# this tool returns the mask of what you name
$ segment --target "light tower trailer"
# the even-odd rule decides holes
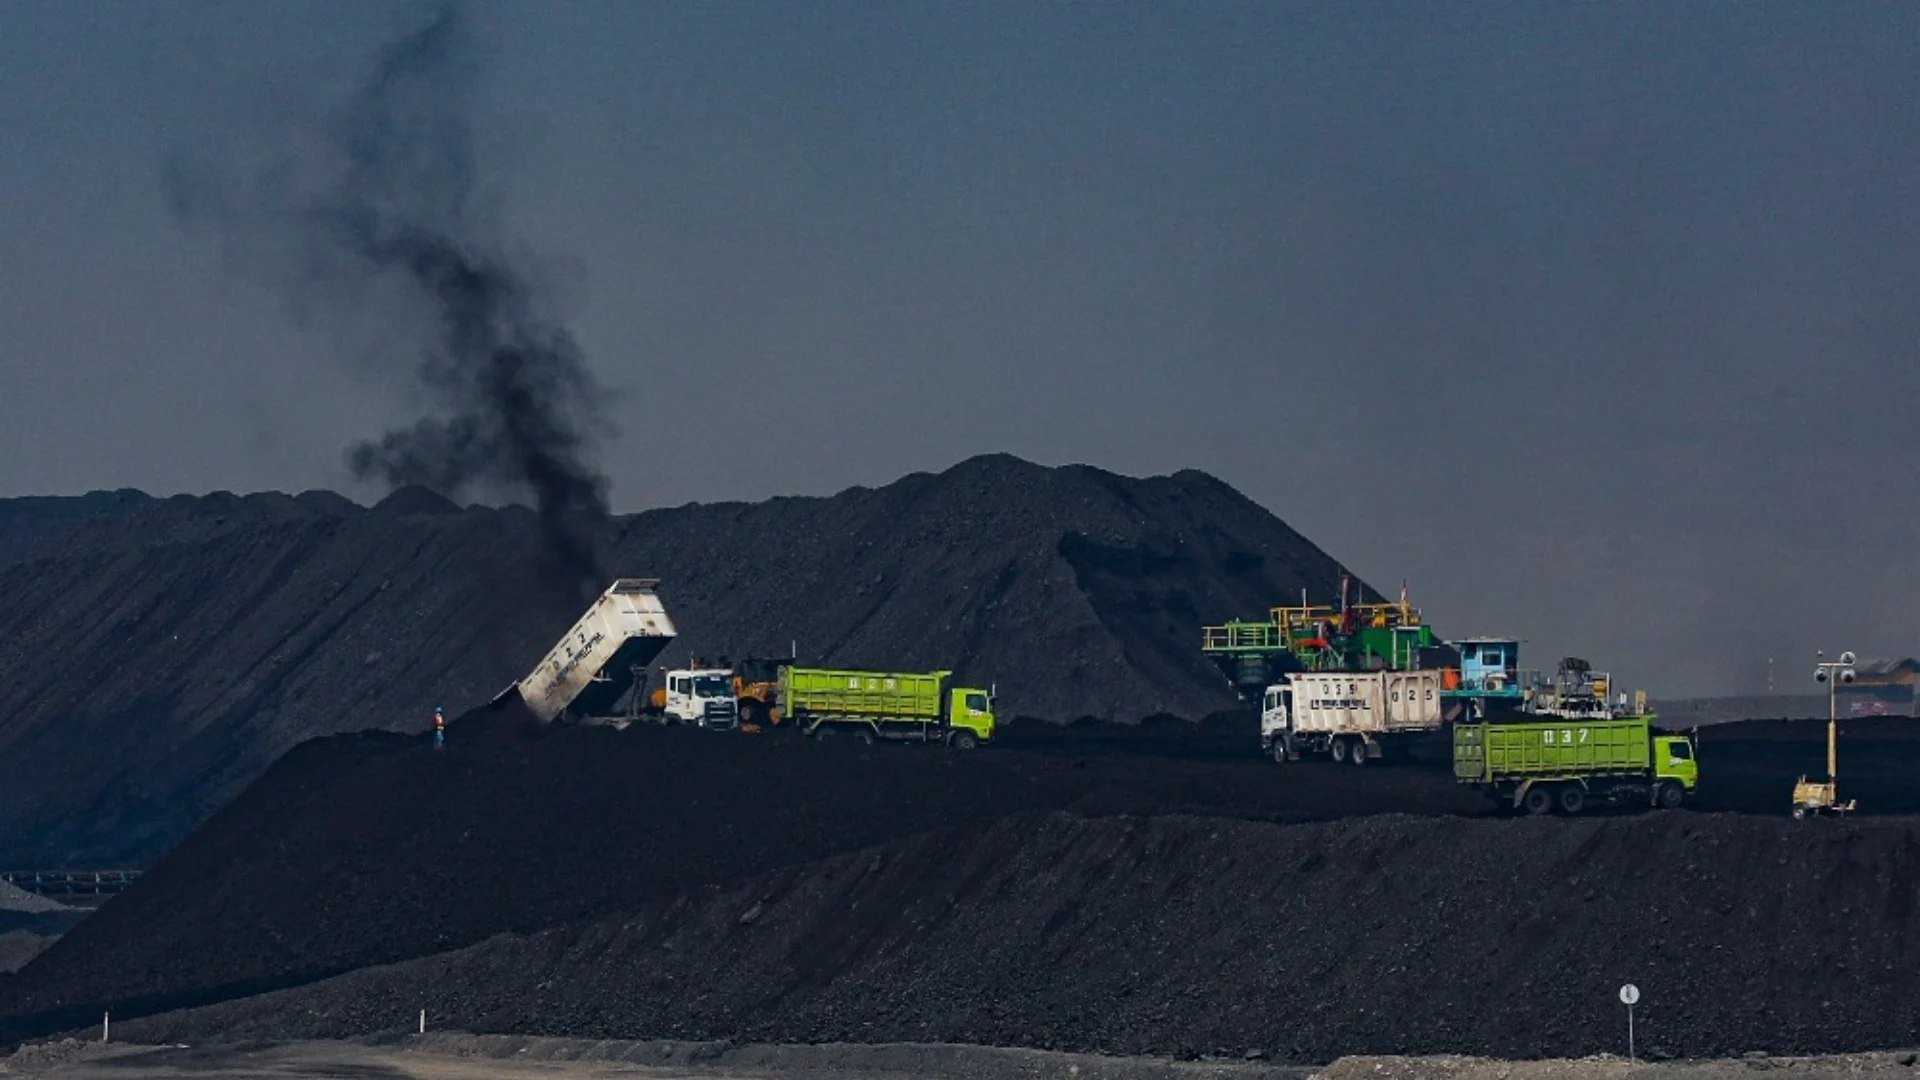
[[[1364,672],[1301,672],[1289,674],[1287,684],[1269,687],[1263,697],[1261,732],[1263,750],[1280,763],[1298,761],[1309,755],[1324,756],[1341,763],[1366,764],[1441,730],[1444,726],[1442,697],[1443,673],[1439,670],[1382,671]]]

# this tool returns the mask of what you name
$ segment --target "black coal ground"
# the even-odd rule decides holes
[[[1005,745],[971,754],[668,730],[575,730],[522,739],[457,723],[445,752],[399,736],[338,737],[301,747],[156,869],[1,992],[14,1034],[48,1030],[112,1005],[123,1018],[308,983],[312,985],[153,1021],[151,1036],[340,1034],[393,1027],[425,1006],[454,1026],[561,1034],[819,1039],[940,1039],[1171,1054],[1263,1047],[1305,1060],[1358,1051],[1578,1054],[1610,1045],[1618,982],[1637,981],[1657,1044],[1686,1053],[1852,1049],[1910,1042],[1916,1018],[1909,940],[1920,845],[1912,818],[1793,824],[1782,813],[1794,775],[1821,767],[1824,725],[1766,723],[1715,727],[1703,742],[1703,809],[1745,813],[1618,813],[1587,820],[1488,820],[1488,806],[1433,769],[1270,765],[1230,727],[1010,728]],[[1899,721],[1852,721],[1843,735],[1842,781],[1869,811],[1910,815],[1919,738]]]

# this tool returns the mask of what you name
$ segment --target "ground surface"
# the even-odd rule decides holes
[[[1911,1052],[1817,1058],[1751,1058],[1703,1062],[1649,1063],[1607,1058],[1511,1062],[1464,1058],[1344,1058],[1323,1068],[1284,1066],[1255,1061],[1182,1062],[933,1044],[790,1046],[593,1041],[432,1033],[422,1038],[398,1037],[370,1042],[301,1042],[189,1047],[58,1043],[27,1048],[0,1063],[0,1075],[67,1080],[171,1080],[175,1078],[344,1078],[348,1080],[571,1080],[576,1077],[626,1077],[635,1080],[882,1080],[935,1077],[957,1080],[1520,1080],[1750,1080],[1773,1075],[1821,1080],[1831,1077],[1916,1075]]]
[[[368,1042],[300,1042],[190,1047],[90,1044],[71,1041],[26,1048],[0,1063],[0,1076],[44,1077],[54,1080],[158,1080],[171,1077],[344,1078],[355,1080],[565,1080],[576,1077],[628,1077],[634,1080],[774,1080],[791,1077],[824,1080],[897,1080],[930,1077],[975,1080],[1303,1080],[1311,1070],[1256,1062],[1176,1062],[1158,1059],[1102,1057],[971,1046],[926,1044],[787,1046],[700,1043],[591,1041],[430,1033]]]
[[[762,1041],[960,1041],[1175,1057],[1262,1049],[1305,1062],[1356,1052],[1580,1055],[1610,1037],[1617,984],[1641,984],[1648,1046],[1687,1056],[1899,1047],[1920,1027],[1919,822],[1919,736],[1903,721],[1853,721],[1843,736],[1843,784],[1868,812],[1855,821],[1789,822],[1782,809],[1795,774],[1821,766],[1824,725],[1770,721],[1704,730],[1699,809],[1508,820],[1431,765],[1272,765],[1233,724],[1011,728],[1005,745],[973,753],[654,729],[524,732],[494,713],[457,721],[446,751],[398,736],[345,737],[303,746],[167,860],[14,979],[0,981],[0,1036],[33,1037],[87,1023],[109,1006],[143,1039],[334,1037],[394,1030],[423,1005],[469,1030],[624,1037],[749,1038]],[[1273,1015],[1311,1018],[1274,1029]]]

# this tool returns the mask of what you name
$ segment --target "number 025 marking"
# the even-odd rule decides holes
[[[1575,729],[1561,729],[1557,732],[1553,729],[1544,729],[1543,734],[1543,740],[1545,744],[1551,745],[1557,742],[1566,745],[1572,745],[1576,742],[1583,744],[1589,740],[1590,729],[1577,729],[1578,739],[1575,738]]]

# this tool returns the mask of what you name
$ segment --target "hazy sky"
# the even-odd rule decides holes
[[[1538,663],[1572,650],[1659,694],[1758,690],[1774,654],[1782,689],[1809,689],[1812,649],[1920,653],[1920,439],[1920,4],[754,4],[475,4],[470,10],[486,48],[480,155],[508,232],[557,286],[596,371],[621,393],[603,455],[616,509],[839,490],[993,451],[1145,474],[1195,466],[1227,479],[1389,592],[1405,577],[1443,634],[1518,632]],[[423,20],[419,7],[324,3],[0,3],[0,494],[332,487],[369,498],[346,477],[342,448],[414,415],[402,377],[350,358],[169,216],[158,174],[170,152],[242,141],[352,84],[380,44]]]

